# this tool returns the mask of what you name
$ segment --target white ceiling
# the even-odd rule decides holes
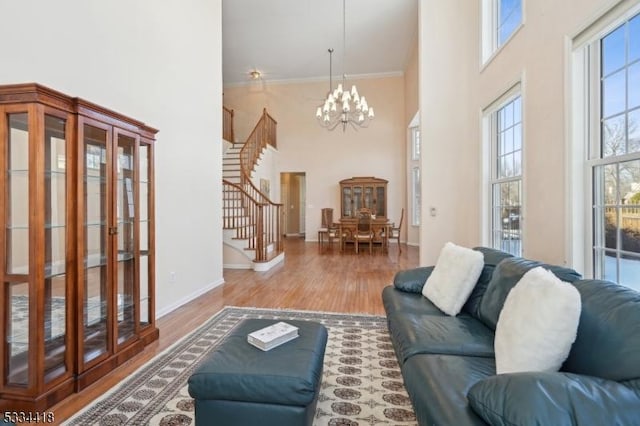
[[[262,79],[266,81],[294,81],[328,79],[329,69],[329,48],[333,48],[333,76],[340,76],[343,72],[343,0],[222,0],[223,82],[225,86],[249,82],[249,72],[256,69],[262,73]],[[404,71],[413,45],[417,41],[418,21],[418,0],[346,0],[346,76],[383,75],[396,74]]]

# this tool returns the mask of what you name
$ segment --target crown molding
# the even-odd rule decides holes
[[[268,79],[263,77],[257,80],[229,83],[223,83],[223,88],[245,87],[263,84],[280,85],[315,83],[326,83],[328,80],[328,76],[291,79]],[[404,76],[404,71],[394,71],[392,72],[361,74],[350,74],[346,76],[347,81],[370,79],[402,77]],[[342,77],[341,75],[332,77],[335,82],[340,82]]]

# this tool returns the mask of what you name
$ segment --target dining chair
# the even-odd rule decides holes
[[[321,208],[321,226],[318,230],[318,242],[321,249],[326,238],[331,245],[332,241],[332,234],[335,234],[335,230],[333,226],[333,208]]]
[[[391,227],[390,227],[388,239],[396,239],[398,243],[399,252],[401,253],[401,246],[400,241],[401,229],[403,221],[404,213],[404,207],[403,209],[402,207],[400,220],[398,225],[396,228],[395,222],[391,224]]]
[[[371,209],[363,208],[358,211],[357,216],[357,227],[354,236],[356,254],[359,252],[359,246],[360,242],[369,242],[369,250],[370,254],[372,253],[373,239],[374,234],[372,228],[372,216]]]

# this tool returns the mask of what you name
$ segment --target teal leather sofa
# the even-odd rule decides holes
[[[420,425],[596,425],[640,425],[640,293],[607,281],[583,280],[575,270],[516,257],[497,250],[477,247],[484,254],[485,266],[472,294],[458,316],[447,316],[421,294],[422,286],[434,267],[425,267],[397,272],[393,285],[385,288],[382,294],[390,334],[407,389]],[[582,308],[577,336],[569,355],[559,372],[533,372],[496,375],[493,341],[498,317],[507,295],[526,271],[541,265],[564,281],[573,283],[581,295]]]

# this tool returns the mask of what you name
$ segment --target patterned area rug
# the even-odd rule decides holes
[[[137,372],[108,393],[63,424],[68,425],[148,425],[171,426],[194,424],[194,404],[187,390],[187,380],[200,361],[206,357],[235,325],[245,318],[289,319],[308,320],[323,323],[329,331],[320,396],[313,425],[416,425],[415,415],[403,384],[402,378],[388,333],[385,317],[339,314],[302,311],[226,307],[199,328],[140,368]]]

